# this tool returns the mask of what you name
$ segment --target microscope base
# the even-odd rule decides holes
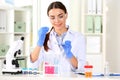
[[[19,69],[3,69],[2,72],[4,74],[22,74],[22,69],[18,68]]]

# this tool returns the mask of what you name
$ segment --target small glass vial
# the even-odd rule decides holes
[[[105,62],[104,72],[104,76],[109,76],[109,63],[107,62]]]
[[[85,77],[87,78],[91,78],[92,76],[92,72],[93,66],[91,65],[86,65],[84,66],[85,70]]]

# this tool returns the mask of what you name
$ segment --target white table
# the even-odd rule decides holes
[[[6,74],[4,75],[0,75],[0,80],[120,80],[120,77],[99,77],[85,78],[84,76],[76,74],[74,74],[67,76],[61,76],[47,75],[48,76],[44,75],[39,75],[41,74],[35,75],[30,74],[32,75],[14,75]]]

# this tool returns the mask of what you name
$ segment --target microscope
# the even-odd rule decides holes
[[[4,68],[3,66],[2,72],[3,74],[7,73],[14,74],[18,74],[22,73],[22,70],[19,66],[17,55],[20,55],[21,53],[21,49],[23,45],[24,37],[20,37],[22,38],[19,40],[14,41],[10,46],[10,47],[7,53],[6,54],[4,62]]]

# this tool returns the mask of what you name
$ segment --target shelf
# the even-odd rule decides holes
[[[103,16],[103,14],[90,14],[86,13],[85,16]]]
[[[0,35],[7,35],[11,34],[20,35],[30,35],[30,33],[24,32],[0,32]]]
[[[5,56],[0,56],[0,60],[3,59],[5,59]]]
[[[102,55],[102,52],[98,52],[100,53],[85,53],[88,55]]]
[[[13,5],[5,3],[4,4],[0,3],[0,9],[4,10],[13,9],[15,7]]]
[[[31,9],[30,5],[29,7],[14,7],[14,10],[18,11],[22,11],[31,10]]]
[[[84,33],[85,36],[102,36],[104,34],[102,33]]]
[[[0,35],[5,35],[8,34],[6,35],[13,34],[15,33],[11,32],[0,32]]]
[[[22,32],[14,32],[15,35],[30,35],[30,33]]]

